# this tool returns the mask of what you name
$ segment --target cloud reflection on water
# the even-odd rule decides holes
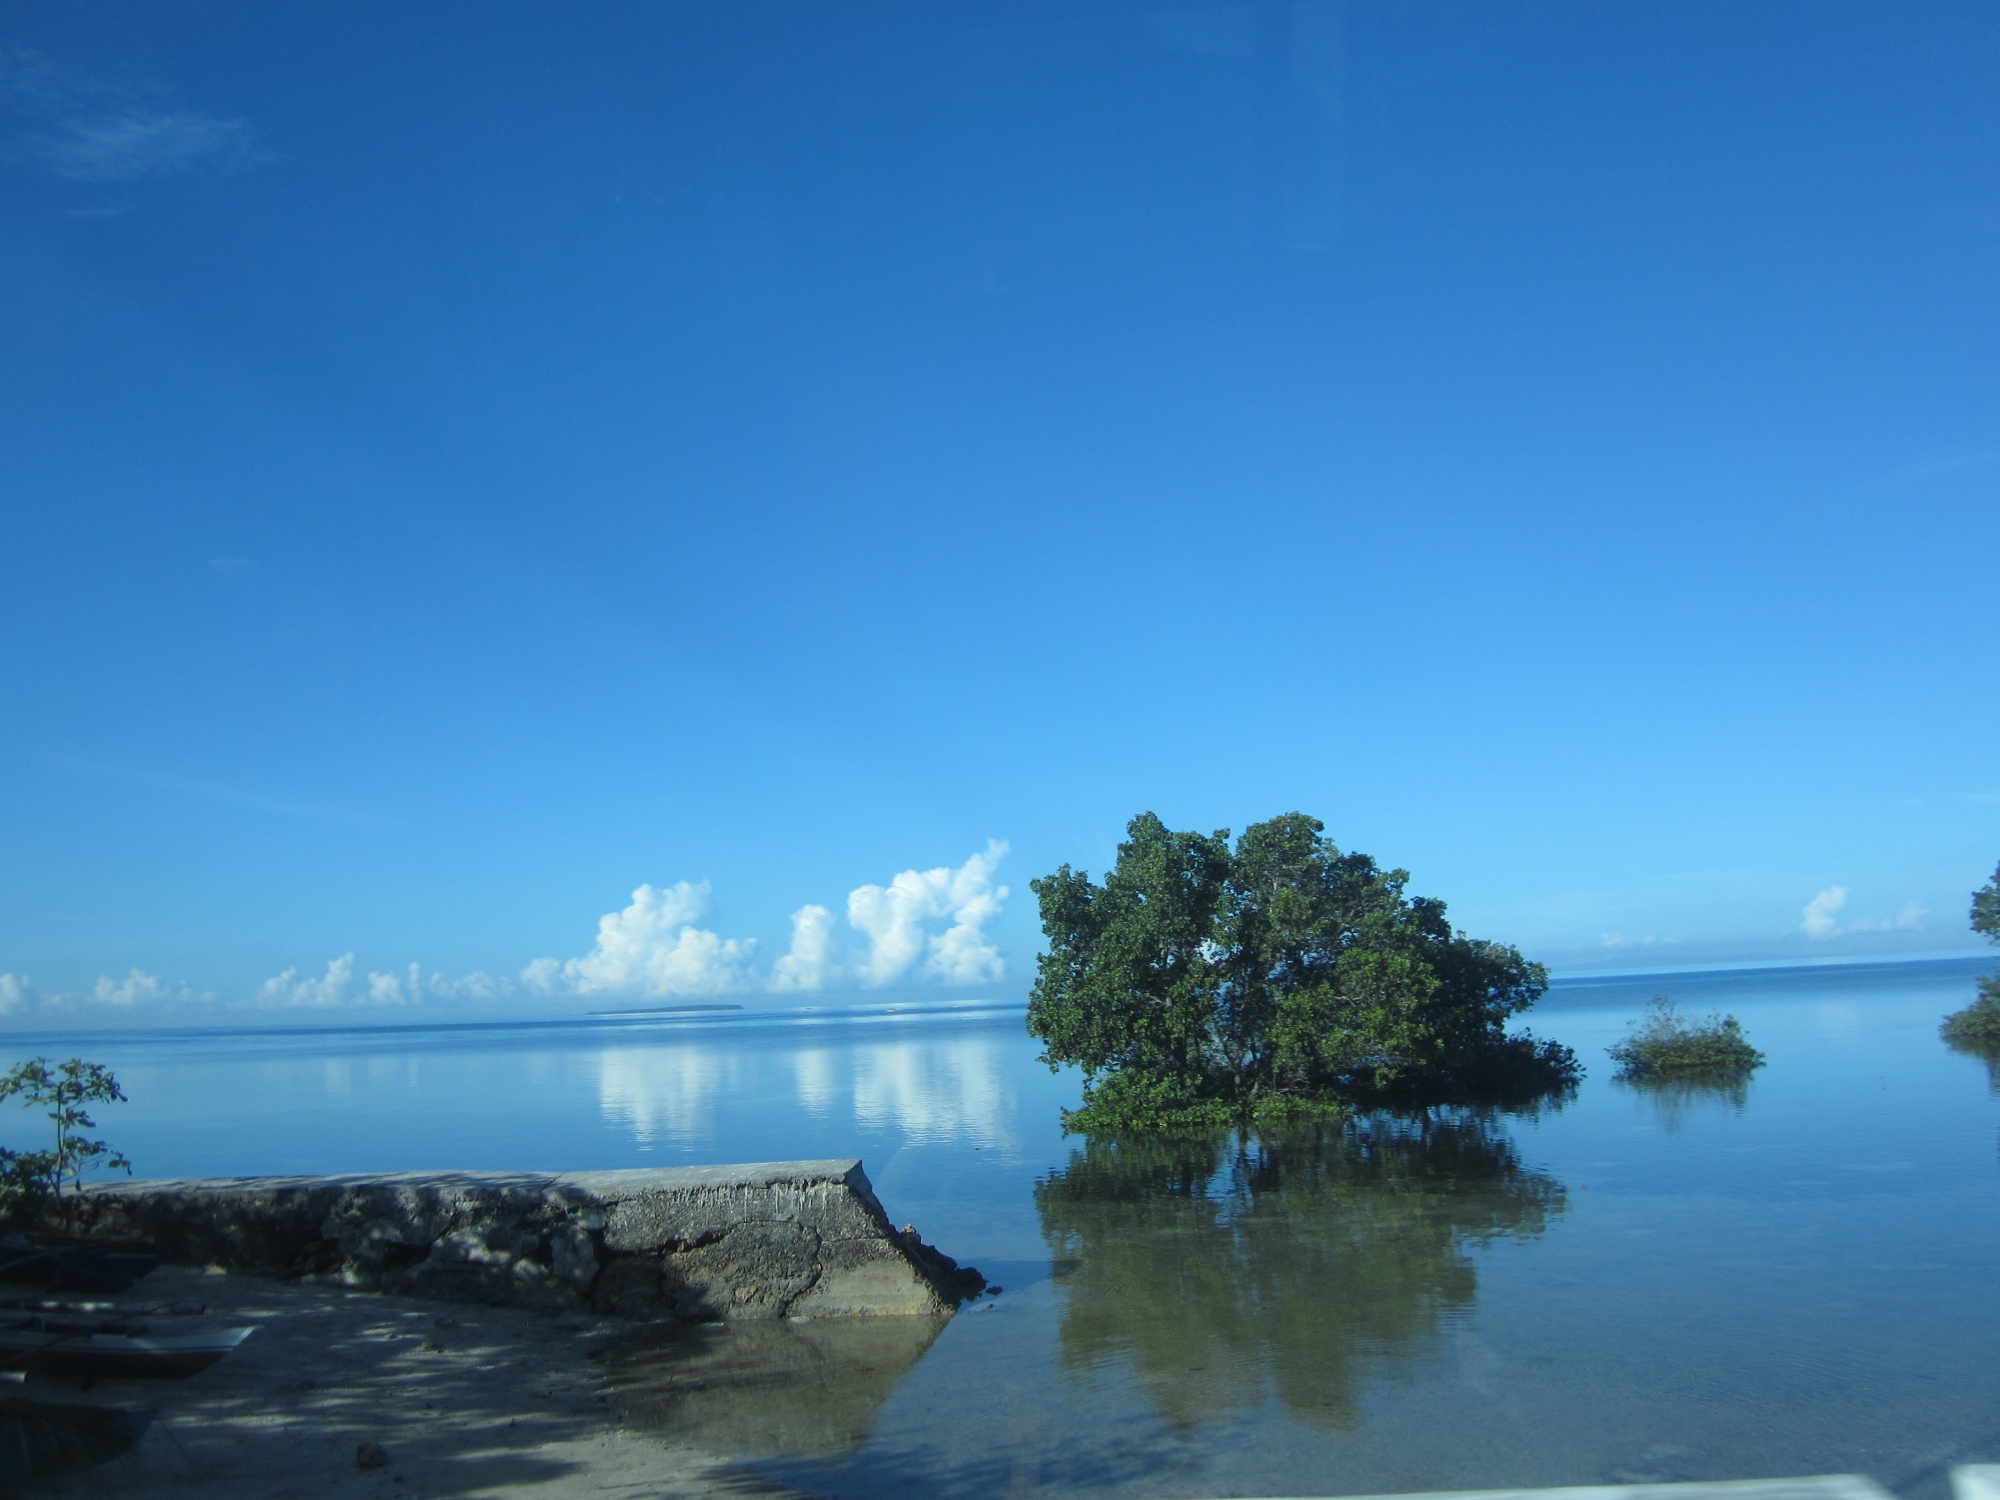
[[[598,1089],[603,1117],[629,1130],[641,1143],[665,1142],[685,1148],[714,1138],[717,1100],[725,1091],[740,1091],[748,1081],[750,1059],[737,1052],[710,1046],[604,1050],[598,1056]]]
[[[1011,1058],[993,1036],[867,1045],[853,1049],[853,1098],[856,1123],[871,1129],[899,1129],[915,1141],[967,1141],[989,1147],[1012,1144],[1016,1094],[1008,1069]]]
[[[677,1045],[604,1049],[595,1055],[600,1114],[644,1144],[660,1142],[683,1148],[702,1146],[718,1138],[720,1113],[730,1101],[765,1103],[788,1094],[806,1116],[831,1125],[845,1118],[865,1133],[899,1132],[913,1143],[957,1142],[988,1148],[1015,1146],[1016,1085],[1009,1072],[1016,1060],[1002,1039],[989,1033],[944,1038],[933,1034],[922,1039],[810,1044],[745,1053],[741,1047],[698,1042]]]

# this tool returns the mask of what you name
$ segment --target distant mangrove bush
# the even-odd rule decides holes
[[[1046,1045],[1041,1061],[1083,1069],[1084,1104],[1065,1115],[1065,1127],[1086,1133],[1205,1131],[1240,1122],[1339,1118],[1356,1106],[1522,1101],[1572,1087],[1581,1072],[1570,1049],[1505,1029],[1546,990],[1546,971],[1510,946],[1470,938],[1450,927],[1443,902],[1404,894],[1409,874],[1335,847],[1318,820],[1294,812],[1250,827],[1231,845],[1228,833],[1176,832],[1149,812],[1134,818],[1102,885],[1068,866],[1033,882],[1047,942],[1029,1007],[1028,1030]]]
[[[1989,975],[1978,980],[1979,998],[1966,1008],[1947,1017],[1940,1028],[1947,1043],[1972,1051],[2000,1051],[2000,975]],[[1971,928],[2000,943],[2000,866],[1993,879],[1973,894],[1970,916]]]
[[[1764,1064],[1763,1054],[1750,1045],[1735,1017],[1712,1014],[1702,1021],[1680,1015],[1670,997],[1660,994],[1654,996],[1644,1014],[1633,1022],[1630,1036],[1607,1050],[1625,1079],[1745,1075]]]

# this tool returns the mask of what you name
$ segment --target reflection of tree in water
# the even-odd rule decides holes
[[[1988,1071],[1989,1089],[2000,1096],[2000,1045],[1992,1042],[1959,1040],[1947,1036],[1946,1043],[1953,1051],[1982,1059]]]
[[[1748,1073],[1718,1073],[1613,1078],[1613,1087],[1633,1094],[1648,1107],[1668,1133],[1676,1133],[1694,1116],[1707,1112],[1741,1115],[1746,1111],[1752,1084]]]
[[[1953,1051],[1978,1058],[1984,1062],[1988,1073],[1989,1091],[2000,1097],[2000,1044],[1983,1038],[1978,1039],[1958,1038],[1947,1033],[1944,1039],[1948,1047]]]
[[[1564,1207],[1564,1189],[1552,1177],[1526,1169],[1491,1114],[1431,1114],[1205,1141],[1090,1141],[1035,1190],[1042,1225],[1069,1291],[1061,1337],[1065,1364],[1075,1370],[1128,1359],[1164,1416],[1181,1425],[1263,1399],[1267,1388],[1296,1413],[1342,1426],[1353,1420],[1362,1360],[1411,1359],[1435,1348],[1441,1318],[1474,1302],[1477,1276],[1466,1249],[1499,1236],[1535,1236]]]
[[[840,1456],[857,1450],[867,1438],[883,1401],[938,1337],[943,1320],[914,1315],[803,1320],[746,1321],[722,1327],[673,1324],[640,1325],[603,1355],[611,1408],[619,1421],[746,1458],[773,1455]]]

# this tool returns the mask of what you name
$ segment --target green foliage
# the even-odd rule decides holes
[[[112,1073],[102,1066],[75,1058],[53,1067],[46,1058],[36,1058],[0,1076],[0,1100],[19,1096],[24,1107],[44,1109],[54,1128],[54,1150],[18,1152],[0,1150],[0,1207],[15,1215],[51,1198],[61,1203],[66,1187],[78,1192],[85,1172],[96,1166],[131,1172],[130,1162],[101,1140],[86,1139],[77,1132],[97,1128],[85,1106],[97,1103],[122,1102],[126,1098]]]
[[[1970,912],[1970,924],[1973,930],[1988,936],[1996,942],[2000,942],[2000,867],[1996,867],[1995,875],[1987,884],[1973,894]]]
[[[1230,1127],[1238,1113],[1222,1100],[1201,1095],[1197,1082],[1183,1075],[1156,1076],[1130,1071],[1115,1071],[1097,1075],[1086,1084],[1081,1108],[1063,1113],[1066,1130],[1095,1135],[1120,1135],[1143,1131],[1180,1135],[1202,1135]]]
[[[1978,981],[1980,996],[1969,1006],[1948,1016],[1941,1026],[1941,1035],[1949,1044],[1970,1050],[2000,1049],[2000,976],[1987,976]]]
[[[1701,1022],[1680,1016],[1667,994],[1654,995],[1644,1016],[1632,1023],[1632,1035],[1607,1050],[1626,1079],[1688,1075],[1743,1075],[1763,1065],[1764,1056],[1747,1042],[1735,1017],[1713,1014]]]
[[[1412,1103],[1543,1092],[1572,1085],[1579,1071],[1568,1048],[1507,1036],[1505,1024],[1544,992],[1547,973],[1510,947],[1471,939],[1449,927],[1442,902],[1405,896],[1406,871],[1382,869],[1367,855],[1341,853],[1312,818],[1293,813],[1252,826],[1231,846],[1228,833],[1175,832],[1150,812],[1135,818],[1102,886],[1067,866],[1033,883],[1047,940],[1027,1018],[1048,1066],[1079,1065],[1086,1077],[1084,1105],[1064,1122],[1085,1133],[1209,1130],[1245,1118],[1338,1117],[1355,1101]]]
[[[1966,1008],[1947,1017],[1941,1026],[1941,1035],[1950,1045],[1972,1051],[2000,1050],[2000,974],[1979,979],[1980,997]],[[1994,878],[1973,894],[1970,915],[1971,928],[2000,943],[2000,868],[1996,868]]]

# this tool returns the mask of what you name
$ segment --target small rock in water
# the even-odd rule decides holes
[[[443,1346],[434,1340],[428,1338],[421,1341],[418,1346],[420,1351],[434,1353],[443,1352]]]
[[[458,1322],[455,1318],[448,1316],[440,1316],[434,1320],[434,1326],[441,1329],[452,1329],[458,1327]]]
[[[380,1444],[373,1442],[363,1442],[356,1447],[356,1464],[358,1469],[365,1471],[386,1467],[389,1461],[386,1451]]]

